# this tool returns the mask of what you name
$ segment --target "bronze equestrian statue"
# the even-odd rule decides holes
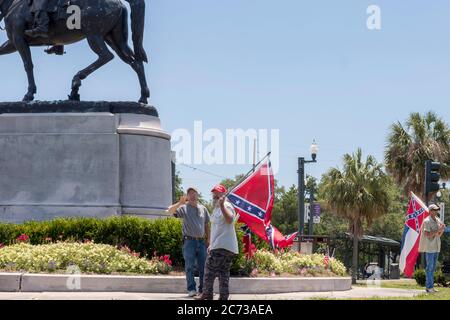
[[[61,54],[61,49],[65,45],[71,44],[86,39],[90,47],[99,57],[96,61],[76,74],[73,79],[69,100],[80,100],[79,89],[82,81],[98,69],[112,60],[115,56],[109,51],[108,46],[126,63],[130,65],[137,74],[140,82],[141,92],[139,102],[147,104],[150,94],[145,75],[144,62],[149,62],[143,44],[143,39],[145,19],[145,0],[125,0],[131,6],[131,22],[132,36],[134,51],[128,46],[128,10],[121,0],[32,0],[0,0],[0,21],[4,18],[8,40],[0,48],[0,56],[18,51],[23,61],[28,80],[28,90],[22,101],[33,101],[36,90],[30,46],[53,46],[47,53]],[[69,29],[67,19],[71,16],[66,12],[69,6],[78,6],[81,12],[80,19],[81,28]]]

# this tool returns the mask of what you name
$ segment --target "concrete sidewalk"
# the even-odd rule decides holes
[[[184,276],[157,276],[147,275],[143,276],[119,275],[49,274],[9,273],[0,273],[0,292],[75,292],[74,287],[84,292],[113,292],[158,293],[162,292],[174,294],[184,294],[186,290],[186,280]],[[351,277],[283,277],[235,278],[231,277],[230,282],[230,292],[237,294],[262,294],[300,292],[321,292],[344,291],[351,289]],[[215,292],[219,291],[217,280],[215,286]]]
[[[304,292],[276,294],[239,294],[231,295],[230,300],[304,300],[321,298],[344,299],[350,299],[384,297],[401,297],[407,299],[425,292],[421,290],[411,290],[369,287],[363,287],[357,286],[348,291],[322,292]],[[193,300],[185,294],[144,293],[110,292],[38,292],[34,293],[26,292],[14,292],[12,293],[0,292],[0,300]]]

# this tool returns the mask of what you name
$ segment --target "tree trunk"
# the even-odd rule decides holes
[[[353,234],[353,246],[352,265],[352,284],[356,284],[357,279],[358,265],[358,247],[359,243],[358,238],[356,234]]]

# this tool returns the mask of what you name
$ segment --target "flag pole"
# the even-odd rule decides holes
[[[254,173],[256,167],[257,167],[267,158],[271,155],[271,152],[268,152],[258,163],[254,165],[250,171],[246,174],[245,174],[243,178],[242,178],[226,193],[225,197],[229,197],[227,196],[238,186],[252,174]]]

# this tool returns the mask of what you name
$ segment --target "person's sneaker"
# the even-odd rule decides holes
[[[191,297],[191,298],[196,296],[197,294],[198,293],[194,290],[190,291],[189,290],[188,296]]]
[[[433,289],[426,289],[426,292],[429,293],[433,293],[438,292],[434,290],[436,289],[431,288]]]

